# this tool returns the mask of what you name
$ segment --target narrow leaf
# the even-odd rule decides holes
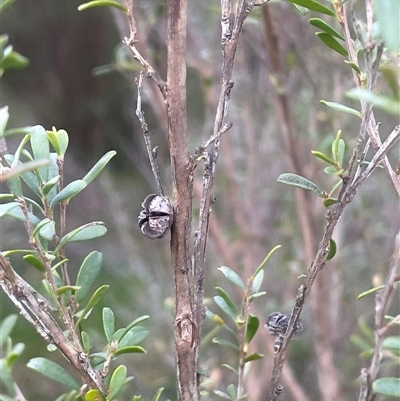
[[[113,311],[109,308],[104,306],[102,315],[103,321],[103,327],[108,343],[111,343],[115,330],[115,319]]]
[[[97,289],[90,299],[88,303],[81,312],[76,324],[78,326],[80,322],[84,319],[87,314],[101,299],[109,288],[109,285],[103,285]]]
[[[151,401],[159,401],[159,399],[161,395],[164,390],[164,387],[160,387],[157,391],[155,395],[154,396]],[[134,399],[133,401],[135,401]]]
[[[345,106],[345,105],[334,102],[324,101],[326,100],[320,100],[320,102],[326,105],[331,108],[339,111],[344,112],[355,115],[361,118],[362,118],[362,114],[358,111],[349,107]]]
[[[257,316],[250,314],[249,317],[247,327],[246,340],[246,344],[249,344],[253,338],[257,331],[259,327],[259,320]]]
[[[357,300],[359,300],[363,298],[368,295],[372,294],[386,287],[384,286],[386,285],[380,285],[382,286],[375,287],[366,291],[363,292],[358,295]]]
[[[121,344],[121,340],[135,327],[141,323],[149,319],[149,315],[143,315],[136,319],[132,322],[123,330],[121,332],[119,337],[113,336],[113,338],[118,339],[120,342]]]
[[[2,347],[9,336],[15,325],[18,317],[16,314],[12,314],[3,319],[3,320],[0,325],[0,348],[3,348]]]
[[[328,156],[323,153],[319,151],[311,151],[312,154],[318,158],[330,164],[335,165],[334,161],[328,157]]]
[[[15,397],[17,396],[15,389],[14,382],[10,369],[7,364],[7,361],[3,358],[4,359],[0,359],[0,383],[4,384],[7,389],[8,393]],[[12,398],[13,401],[16,398]],[[3,385],[2,387],[1,385],[2,389],[3,391]]]
[[[272,256],[277,250],[281,248],[281,245],[277,245],[272,249],[261,263],[257,268],[254,273],[253,276],[256,276],[259,272],[259,271],[263,269],[266,264]]]
[[[101,268],[102,262],[102,253],[97,251],[93,251],[85,258],[79,270],[77,278],[76,285],[80,287],[76,295],[76,299],[79,305],[87,295],[99,274]]]
[[[45,272],[45,268],[42,262],[37,256],[33,255],[25,255],[23,258],[31,265],[33,266],[43,273]]]
[[[348,57],[348,53],[344,46],[337,41],[334,37],[324,32],[317,32],[316,34],[326,45],[332,49],[345,57]]]
[[[308,8],[310,10],[316,11],[327,15],[335,17],[336,16],[335,12],[331,9],[326,7],[320,3],[314,0],[289,0],[291,3],[296,4],[300,6]]]
[[[264,354],[254,353],[251,354],[245,357],[244,362],[245,360],[245,363],[252,361],[259,360],[263,358],[264,356]]]
[[[319,18],[311,18],[309,21],[310,24],[322,30],[328,34],[337,38],[344,41],[346,39],[339,32],[329,25],[326,22]]]
[[[323,201],[324,206],[328,208],[329,207],[338,202],[338,199],[334,198],[329,198],[331,197],[324,199],[324,203]]]
[[[264,271],[265,270],[261,269],[254,278],[252,288],[252,295],[258,292],[259,292],[260,289],[264,279]]]
[[[213,390],[214,394],[224,399],[231,400],[233,399],[227,394],[219,390]]]
[[[75,196],[79,194],[82,190],[86,188],[87,184],[85,181],[81,180],[75,180],[69,184],[58,193],[53,199],[51,203],[51,207],[55,207],[53,206],[63,201],[68,201]]]
[[[231,310],[233,315],[236,316],[238,315],[238,310],[234,302],[224,289],[218,286],[216,289],[218,293],[225,301],[228,306]]]
[[[128,12],[127,8],[123,6],[119,3],[115,1],[109,0],[95,0],[87,3],[81,4],[78,8],[79,12],[93,7],[105,6],[109,7],[113,7],[123,11],[127,14],[128,14]]]
[[[232,320],[236,322],[237,313],[234,313],[234,312],[230,307],[223,297],[219,296],[215,296],[214,299],[214,300],[216,303],[226,314],[232,318]]]
[[[66,131],[62,129],[58,131],[54,126],[52,131],[47,131],[47,135],[49,140],[57,154],[59,157],[63,158],[68,146],[69,140],[69,139],[68,135]]]
[[[219,337],[214,337],[216,338],[213,338],[212,342],[220,345],[224,347],[233,349],[237,351],[240,351],[239,347],[231,342],[226,340]]]
[[[58,382],[68,387],[78,391],[80,390],[80,386],[72,376],[62,367],[56,363],[52,361],[42,357],[37,357],[32,359],[28,362],[27,366],[32,369],[53,380]]]
[[[360,69],[358,65],[354,63],[347,60],[344,60],[344,62],[350,66],[358,75],[361,75],[362,74]]]
[[[355,88],[350,90],[345,94],[350,98],[362,100],[373,105],[373,106],[381,109],[391,114],[396,116],[400,115],[400,102],[396,101],[397,100],[383,95],[379,95],[372,92],[368,90],[359,88]]]
[[[35,161],[42,160],[48,160],[50,157],[50,150],[49,141],[45,129],[41,126],[38,125],[31,128],[30,133],[30,141]],[[48,175],[49,169],[47,165],[38,169],[42,182],[47,182],[49,178]]]
[[[116,151],[109,151],[101,158],[85,176],[82,180],[86,182],[88,186],[96,177],[97,177],[106,166],[111,159],[116,155]]]
[[[5,215],[9,214],[10,211],[15,208],[20,206],[18,202],[8,202],[10,203],[0,204],[0,217],[2,217]],[[14,199],[14,196],[13,197]]]
[[[246,290],[246,287],[243,281],[238,274],[228,267],[224,266],[222,266],[218,268],[230,281],[244,290]]]
[[[141,326],[136,326],[132,328],[128,331],[128,332],[122,335],[120,341],[119,339],[118,348],[119,349],[132,346],[136,346],[143,342],[147,337],[150,331],[146,328]],[[121,332],[119,330],[114,334],[120,336]]]
[[[143,354],[147,353],[146,351],[143,347],[139,346],[125,346],[127,347],[118,348],[116,352],[115,351],[115,356],[123,354],[132,353],[143,353]]]
[[[110,382],[110,384],[107,397],[108,401],[112,401],[115,398],[122,388],[125,382],[127,374],[127,368],[123,365],[119,365],[115,370],[112,375]]]
[[[321,190],[317,185],[305,178],[296,174],[288,173],[282,173],[277,179],[278,182],[284,183],[290,185],[296,186],[313,191],[314,192],[319,196],[322,198],[323,194]]]

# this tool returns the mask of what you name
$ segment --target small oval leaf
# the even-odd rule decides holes
[[[76,295],[77,304],[81,303],[88,293],[90,289],[94,283],[100,271],[102,263],[102,253],[97,251],[93,251],[85,258],[79,270],[77,278],[76,285],[80,287]]]
[[[245,360],[245,363],[252,361],[259,360],[263,358],[264,356],[264,354],[254,353],[252,354],[251,354],[245,357],[244,362]]]
[[[118,348],[116,352],[115,351],[115,356],[128,353],[147,353],[147,352],[143,347],[139,346],[128,346],[124,347]]]
[[[231,342],[226,340],[219,337],[216,337],[212,339],[212,342],[220,345],[224,347],[233,349],[237,351],[240,351],[239,347]]]
[[[108,343],[111,343],[115,330],[115,319],[113,311],[109,308],[104,306],[102,315],[103,323],[103,327]]]
[[[259,320],[257,316],[250,314],[248,320],[246,338],[246,344],[249,344],[253,338],[257,331],[259,327]]]
[[[330,239],[329,242],[329,251],[327,257],[327,261],[331,260],[335,255],[337,250],[336,242],[332,239]]]
[[[335,12],[331,9],[314,0],[289,0],[291,3],[296,4],[300,6],[308,8],[310,10],[316,11],[327,15],[335,17],[336,16]]]
[[[344,112],[358,116],[360,118],[362,118],[362,114],[359,111],[346,106],[345,105],[334,102],[324,101],[326,100],[320,100],[320,103],[322,103],[333,109],[343,112]]]
[[[121,365],[117,367],[113,373],[110,381],[110,385],[108,391],[107,400],[111,401],[115,398],[122,388],[125,382],[127,374],[127,368],[123,365]]]
[[[80,386],[74,378],[62,367],[56,363],[52,361],[42,357],[37,357],[32,359],[28,362],[27,366],[32,369],[53,380],[58,382],[68,387],[78,391],[80,390]]]
[[[53,199],[51,203],[51,207],[53,207],[58,203],[65,201],[69,201],[72,198],[79,194],[82,190],[86,188],[87,184],[85,181],[81,180],[75,180],[62,189]]]
[[[332,165],[335,165],[334,161],[327,156],[323,153],[319,151],[311,151],[312,154],[318,158]]]
[[[398,397],[400,397],[400,379],[396,377],[384,377],[376,380],[372,383],[372,387],[375,392],[382,394]]]
[[[218,293],[218,295],[222,297],[224,299],[228,306],[231,310],[233,315],[236,316],[237,316],[238,312],[238,310],[234,302],[224,289],[218,286],[216,289]]]
[[[228,267],[226,266],[222,266],[218,268],[230,281],[244,290],[246,290],[246,287],[243,281],[238,274]]]
[[[323,194],[321,190],[317,185],[305,178],[296,174],[288,173],[282,173],[277,179],[278,182],[284,183],[290,185],[296,186],[313,191],[314,192],[319,196],[322,198]]]
[[[76,325],[78,326],[81,321],[85,318],[88,313],[101,299],[102,298],[109,287],[109,285],[103,285],[97,289],[90,299],[88,303],[80,313],[80,315],[77,321]]]

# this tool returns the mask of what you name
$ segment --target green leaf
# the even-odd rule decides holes
[[[227,389],[229,394],[233,400],[236,400],[237,398],[237,389],[235,385],[233,384],[231,384],[227,386]]]
[[[348,57],[348,53],[347,51],[342,44],[337,41],[334,37],[324,32],[317,32],[316,34],[321,41],[326,44],[326,45],[332,49],[345,57]]]
[[[254,300],[252,299],[257,298],[263,296],[267,295],[266,294],[266,291],[262,291],[253,293],[249,296],[249,300]]]
[[[379,71],[382,75],[383,76],[392,92],[393,96],[395,100],[400,101],[400,87],[398,83],[398,68],[391,64],[385,64],[387,65],[382,65],[379,67]]]
[[[109,288],[109,285],[103,285],[97,289],[90,299],[88,303],[80,313],[80,315],[77,321],[76,326],[80,325],[79,324],[94,307],[101,299]]]
[[[399,354],[400,352],[400,336],[388,336],[383,340],[382,345],[383,348],[389,350],[396,352]]]
[[[106,234],[107,230],[103,222],[91,222],[79,227],[72,231],[67,234],[61,239],[59,244],[54,251],[56,254],[66,243],[71,242],[78,242],[88,240],[102,236]]]
[[[341,104],[335,102],[331,102],[323,100],[320,100],[320,103],[322,103],[333,109],[355,115],[361,118],[362,118],[362,116],[361,112]]]
[[[323,194],[321,190],[317,185],[305,178],[296,174],[288,173],[282,173],[277,179],[277,181],[283,183],[299,187],[310,190],[314,192],[319,196],[322,198]]]
[[[53,199],[50,206],[53,207],[58,203],[62,202],[63,201],[68,201],[75,196],[79,194],[82,190],[86,188],[87,184],[85,181],[81,180],[75,180],[62,189]]]
[[[49,195],[48,194],[59,182],[61,177],[62,176],[58,175],[54,177],[45,184],[42,189],[42,193],[45,195]]]
[[[0,137],[3,137],[4,132],[6,128],[8,122],[9,116],[8,106],[3,106],[5,107],[0,108]]]
[[[237,316],[238,314],[238,310],[234,302],[225,290],[218,286],[216,288],[218,295],[222,297],[225,301],[229,308],[231,309],[232,315]]]
[[[399,22],[400,10],[400,0],[380,0],[373,3],[376,17],[386,46],[396,55],[398,55],[400,48],[400,26]]]
[[[1,12],[6,8],[10,6],[10,5],[16,1],[17,0],[3,0],[0,5],[0,12]]]
[[[336,242],[332,239],[330,239],[329,242],[329,251],[327,257],[327,261],[331,260],[335,255],[337,250]]]
[[[344,62],[350,66],[358,75],[361,75],[362,73],[358,65],[354,63],[347,60],[344,60]]]
[[[234,313],[234,312],[222,296],[216,296],[215,295],[214,300],[219,307],[229,316],[236,322],[237,314],[238,313]]]
[[[373,105],[373,106],[383,110],[393,115],[398,116],[400,115],[400,102],[392,98],[383,95],[379,95],[372,92],[368,90],[359,88],[350,89],[346,94],[349,98],[361,100]]]
[[[118,339],[121,344],[121,341],[131,330],[139,324],[149,319],[149,315],[144,315],[136,319],[132,322],[124,329],[119,333],[119,336],[116,336],[116,332],[115,335],[113,337],[113,339]],[[135,342],[132,344],[137,344],[140,342]]]
[[[109,151],[101,158],[85,176],[82,180],[86,182],[88,186],[101,172],[106,166],[111,159],[116,155],[116,151]]]
[[[87,3],[81,4],[78,8],[79,12],[93,7],[105,6],[109,7],[113,7],[123,11],[127,14],[128,14],[128,9],[119,3],[115,1],[109,0],[95,0]]]
[[[42,262],[37,256],[31,254],[29,255],[22,256],[28,263],[36,268],[41,272],[43,273],[45,272],[45,268]]]
[[[15,325],[18,317],[16,314],[12,314],[3,319],[3,320],[0,325],[0,348],[3,348],[2,347],[9,336]]]
[[[46,131],[49,140],[57,154],[59,156],[63,158],[66,151],[68,147],[69,139],[69,137],[66,131],[62,129],[58,131],[54,126],[52,130],[53,131]]]
[[[213,390],[214,394],[215,394],[220,397],[224,399],[231,400],[233,399],[227,394],[219,390]]]
[[[332,143],[332,153],[336,168],[337,167],[341,167],[343,161],[345,146],[344,141],[340,138],[341,136],[341,130],[338,130],[338,132],[335,139]]]
[[[79,305],[87,295],[99,274],[101,268],[102,262],[102,253],[97,251],[93,251],[86,257],[80,267],[77,278],[76,285],[80,287],[76,294],[76,299]]]
[[[62,367],[56,363],[52,361],[42,357],[37,357],[32,359],[28,362],[27,366],[32,369],[53,380],[58,382],[68,387],[78,391],[80,390],[80,386],[74,378]]]
[[[81,331],[81,335],[83,348],[85,353],[89,354],[91,347],[90,338],[87,332],[85,331]]]
[[[102,316],[104,333],[105,333],[108,343],[111,343],[115,330],[115,319],[113,311],[109,308],[104,306]]]
[[[136,346],[143,342],[147,337],[150,331],[146,328],[141,326],[135,326],[125,333],[123,329],[116,332],[115,335],[121,336],[121,337],[118,343],[118,350],[123,348],[132,346]]]
[[[372,294],[386,287],[384,286],[386,285],[380,285],[382,286],[375,287],[366,291],[363,292],[358,295],[357,300],[359,300],[363,298],[368,295]]]
[[[224,347],[233,349],[237,351],[240,351],[239,347],[231,342],[226,340],[219,337],[216,337],[212,339],[212,342],[220,345]]]
[[[61,295],[69,291],[74,292],[78,290],[80,288],[77,286],[69,285],[65,285],[57,288],[56,295],[60,296]]]
[[[311,18],[309,21],[310,24],[322,30],[328,34],[337,38],[344,41],[346,39],[340,33],[329,25],[324,21],[322,19],[316,18]]]
[[[232,372],[237,376],[238,376],[238,372],[237,369],[236,369],[230,365],[228,364],[222,364],[222,367],[224,367]]]
[[[327,206],[327,208],[338,202],[338,199],[334,198],[329,198],[331,197],[324,199],[323,203],[326,208]]]
[[[22,69],[27,67],[30,63],[29,59],[17,52],[12,50],[12,46],[10,45],[4,50],[7,51],[9,47],[12,51],[7,54],[5,58],[4,56],[0,61],[0,69],[2,70],[13,69]]]
[[[336,16],[335,12],[331,9],[326,7],[320,3],[314,0],[289,0],[291,3],[296,4],[300,6],[308,8],[310,10],[316,11],[327,15],[335,17]]]
[[[5,359],[0,359],[0,386],[2,381],[3,385],[4,384],[7,389],[8,393],[15,397],[17,396],[15,389],[14,382],[14,380],[12,376],[10,368],[9,368]],[[13,401],[16,398],[12,398]]]
[[[100,391],[96,389],[90,389],[85,395],[85,400],[88,401],[106,401],[106,399]]]
[[[127,374],[127,368],[123,365],[121,365],[117,367],[113,373],[110,381],[110,385],[108,391],[108,395],[107,397],[108,401],[112,401],[115,398],[122,388],[125,382]]]
[[[332,165],[335,165],[334,161],[328,157],[328,156],[323,153],[319,151],[311,151],[312,154],[318,158]]]
[[[400,378],[392,377],[384,377],[376,380],[372,383],[372,387],[375,392],[381,394],[389,395],[391,396],[400,397]]]
[[[132,353],[147,353],[145,349],[143,347],[139,346],[128,346],[124,347],[118,348],[116,352],[115,351],[115,356],[123,354]]]
[[[249,317],[247,327],[246,340],[246,344],[249,344],[253,338],[257,331],[259,327],[259,320],[257,316],[250,314]]]
[[[222,266],[218,268],[230,281],[244,290],[246,290],[246,287],[243,281],[238,274],[228,267],[224,266]]]
[[[45,129],[41,126],[38,125],[31,128],[30,133],[30,141],[35,161],[42,160],[48,160],[50,157],[50,148],[49,143]],[[48,175],[49,170],[48,166],[38,168],[40,178],[41,178],[42,182],[47,182],[49,178]]]
[[[8,202],[10,203],[0,204],[0,217],[2,217],[5,215],[9,214],[9,212],[13,209],[17,207],[19,208],[20,206],[18,202]]]
[[[162,388],[159,388],[154,396],[151,401],[159,401],[159,399],[161,395],[164,390],[164,387],[160,387]],[[135,401],[134,399],[133,401]]]
[[[13,208],[10,210],[8,210],[7,215],[22,221],[25,221],[25,217],[21,209],[22,208]],[[41,221],[34,215],[30,212],[28,212],[28,217],[31,223],[35,226]]]
[[[254,353],[251,354],[245,357],[244,362],[246,363],[248,362],[262,359],[264,356],[264,354]]]
[[[272,256],[277,250],[281,248],[281,245],[277,245],[272,249],[261,263],[257,268],[254,273],[253,276],[255,277],[259,272],[259,271],[263,269],[266,264]]]
[[[264,279],[264,271],[265,270],[261,269],[254,278],[252,288],[252,295],[258,292],[259,292],[260,289]]]
[[[324,168],[324,172],[327,174],[332,175],[340,175],[344,173],[344,169],[338,169],[332,166],[328,166]]]
[[[44,218],[36,227],[32,234],[34,238],[35,237],[39,234],[45,239],[49,241],[52,241],[56,233],[55,232],[55,223],[54,221],[49,219],[50,218]]]

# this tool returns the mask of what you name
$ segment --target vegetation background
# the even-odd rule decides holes
[[[103,305],[113,305],[120,326],[143,314],[150,314],[150,335],[144,344],[149,354],[124,357],[123,361],[134,378],[135,393],[150,397],[159,386],[165,387],[164,396],[176,398],[173,323],[173,279],[170,267],[168,238],[154,242],[142,236],[137,223],[140,205],[146,195],[156,190],[139,124],[134,113],[136,106],[136,87],[134,80],[140,70],[120,41],[129,32],[118,13],[101,8],[82,13],[77,11],[80,0],[60,1],[48,0],[26,1],[20,0],[4,12],[1,18],[1,31],[8,33],[15,50],[29,58],[30,64],[26,70],[8,72],[1,80],[1,103],[10,105],[10,127],[40,124],[46,127],[64,128],[70,135],[70,150],[65,163],[67,178],[74,179],[81,176],[109,149],[119,152],[108,168],[90,188],[71,202],[67,224],[69,229],[88,221],[102,219],[106,224],[109,233],[95,244],[105,258],[99,282],[112,284]],[[237,56],[229,115],[234,127],[223,136],[214,191],[217,197],[211,221],[205,295],[207,307],[217,312],[212,300],[216,286],[225,281],[217,268],[222,265],[228,265],[246,279],[275,245],[282,245],[267,267],[264,288],[268,295],[256,302],[255,312],[265,318],[276,309],[288,314],[293,303],[300,275],[306,272],[308,259],[301,228],[302,213],[291,188],[276,182],[279,173],[291,172],[293,160],[297,160],[305,176],[323,188],[329,188],[333,183],[323,172],[323,165],[309,150],[328,150],[339,128],[350,152],[359,130],[358,117],[335,111],[320,103],[320,99],[342,103],[357,109],[357,103],[345,97],[345,92],[353,86],[351,69],[315,36],[316,29],[289,3],[277,1],[264,8],[256,8],[246,21]],[[398,232],[400,211],[397,194],[383,170],[378,169],[366,183],[353,203],[348,207],[335,235],[339,252],[322,273],[318,285],[325,298],[307,304],[303,316],[305,334],[292,343],[289,362],[294,384],[303,389],[309,400],[322,400],[318,379],[321,369],[332,369],[340,385],[340,400],[354,400],[359,391],[358,376],[361,368],[367,364],[355,340],[365,338],[365,327],[373,328],[374,296],[357,301],[357,295],[382,281],[393,250],[394,236]],[[189,3],[188,84],[189,139],[192,152],[209,137],[213,124],[221,66],[219,1],[197,2]],[[12,338],[29,345],[15,369],[20,387],[31,400],[53,400],[64,390],[24,366],[30,358],[46,354],[46,344],[23,319],[19,319]],[[164,77],[166,65],[166,19],[164,1],[136,1],[141,52]],[[159,146],[158,159],[167,195],[172,190],[164,113],[158,109],[152,82],[147,82],[143,107],[154,145]],[[254,346],[267,357],[255,363],[248,379],[249,400],[263,400],[272,358],[272,341],[266,332],[258,332]],[[223,388],[231,379],[221,365],[235,356],[209,342],[202,349],[201,368],[210,371],[216,388]],[[28,242],[23,227],[4,217],[1,223],[1,248],[23,247]],[[325,208],[311,192],[307,197],[314,250],[323,230]],[[376,118],[380,123],[383,140],[398,122],[396,118],[376,109]],[[78,266],[93,245],[84,243],[69,250],[70,266]],[[40,282],[39,274],[21,262],[18,272],[34,283]],[[90,317],[90,335],[100,336],[100,309]],[[6,297],[1,294],[1,318],[16,311]],[[317,356],[325,351],[334,357],[334,365],[322,367]],[[298,394],[284,392],[280,400],[300,399]],[[394,165],[399,154],[398,146],[388,154]],[[363,1],[355,3],[355,13],[363,15]],[[287,100],[289,114],[283,114],[281,95]],[[382,80],[378,90],[385,94],[389,89]],[[10,139],[6,144],[13,152],[17,143]],[[290,141],[284,131],[289,128],[295,134]],[[319,318],[324,331],[314,332]],[[392,315],[399,313],[399,304],[394,302]],[[203,333],[207,334],[212,326],[206,322]],[[278,77],[273,66],[277,61],[280,68]],[[398,365],[387,369],[398,373]],[[268,43],[267,37],[275,39],[275,44]]]

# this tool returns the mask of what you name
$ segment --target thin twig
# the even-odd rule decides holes
[[[156,158],[157,155],[156,148],[153,149],[147,124],[144,117],[144,114],[141,107],[142,101],[142,92],[143,76],[143,72],[141,72],[137,84],[138,89],[136,114],[140,122],[148,154],[153,174],[155,179],[159,194],[164,195],[164,191],[162,186],[160,177],[158,164]]]
[[[387,281],[384,289],[376,294],[375,301],[375,328],[374,332],[375,336],[375,341],[373,354],[370,366],[368,369],[363,369],[361,374],[362,380],[359,397],[358,401],[371,401],[374,399],[374,395],[372,391],[372,383],[376,379],[382,355],[382,344],[384,339],[387,335],[392,323],[396,318],[385,325],[385,316],[391,304],[395,290],[396,284],[399,280],[400,268],[400,231],[396,237],[394,250],[389,271],[387,277]]]

